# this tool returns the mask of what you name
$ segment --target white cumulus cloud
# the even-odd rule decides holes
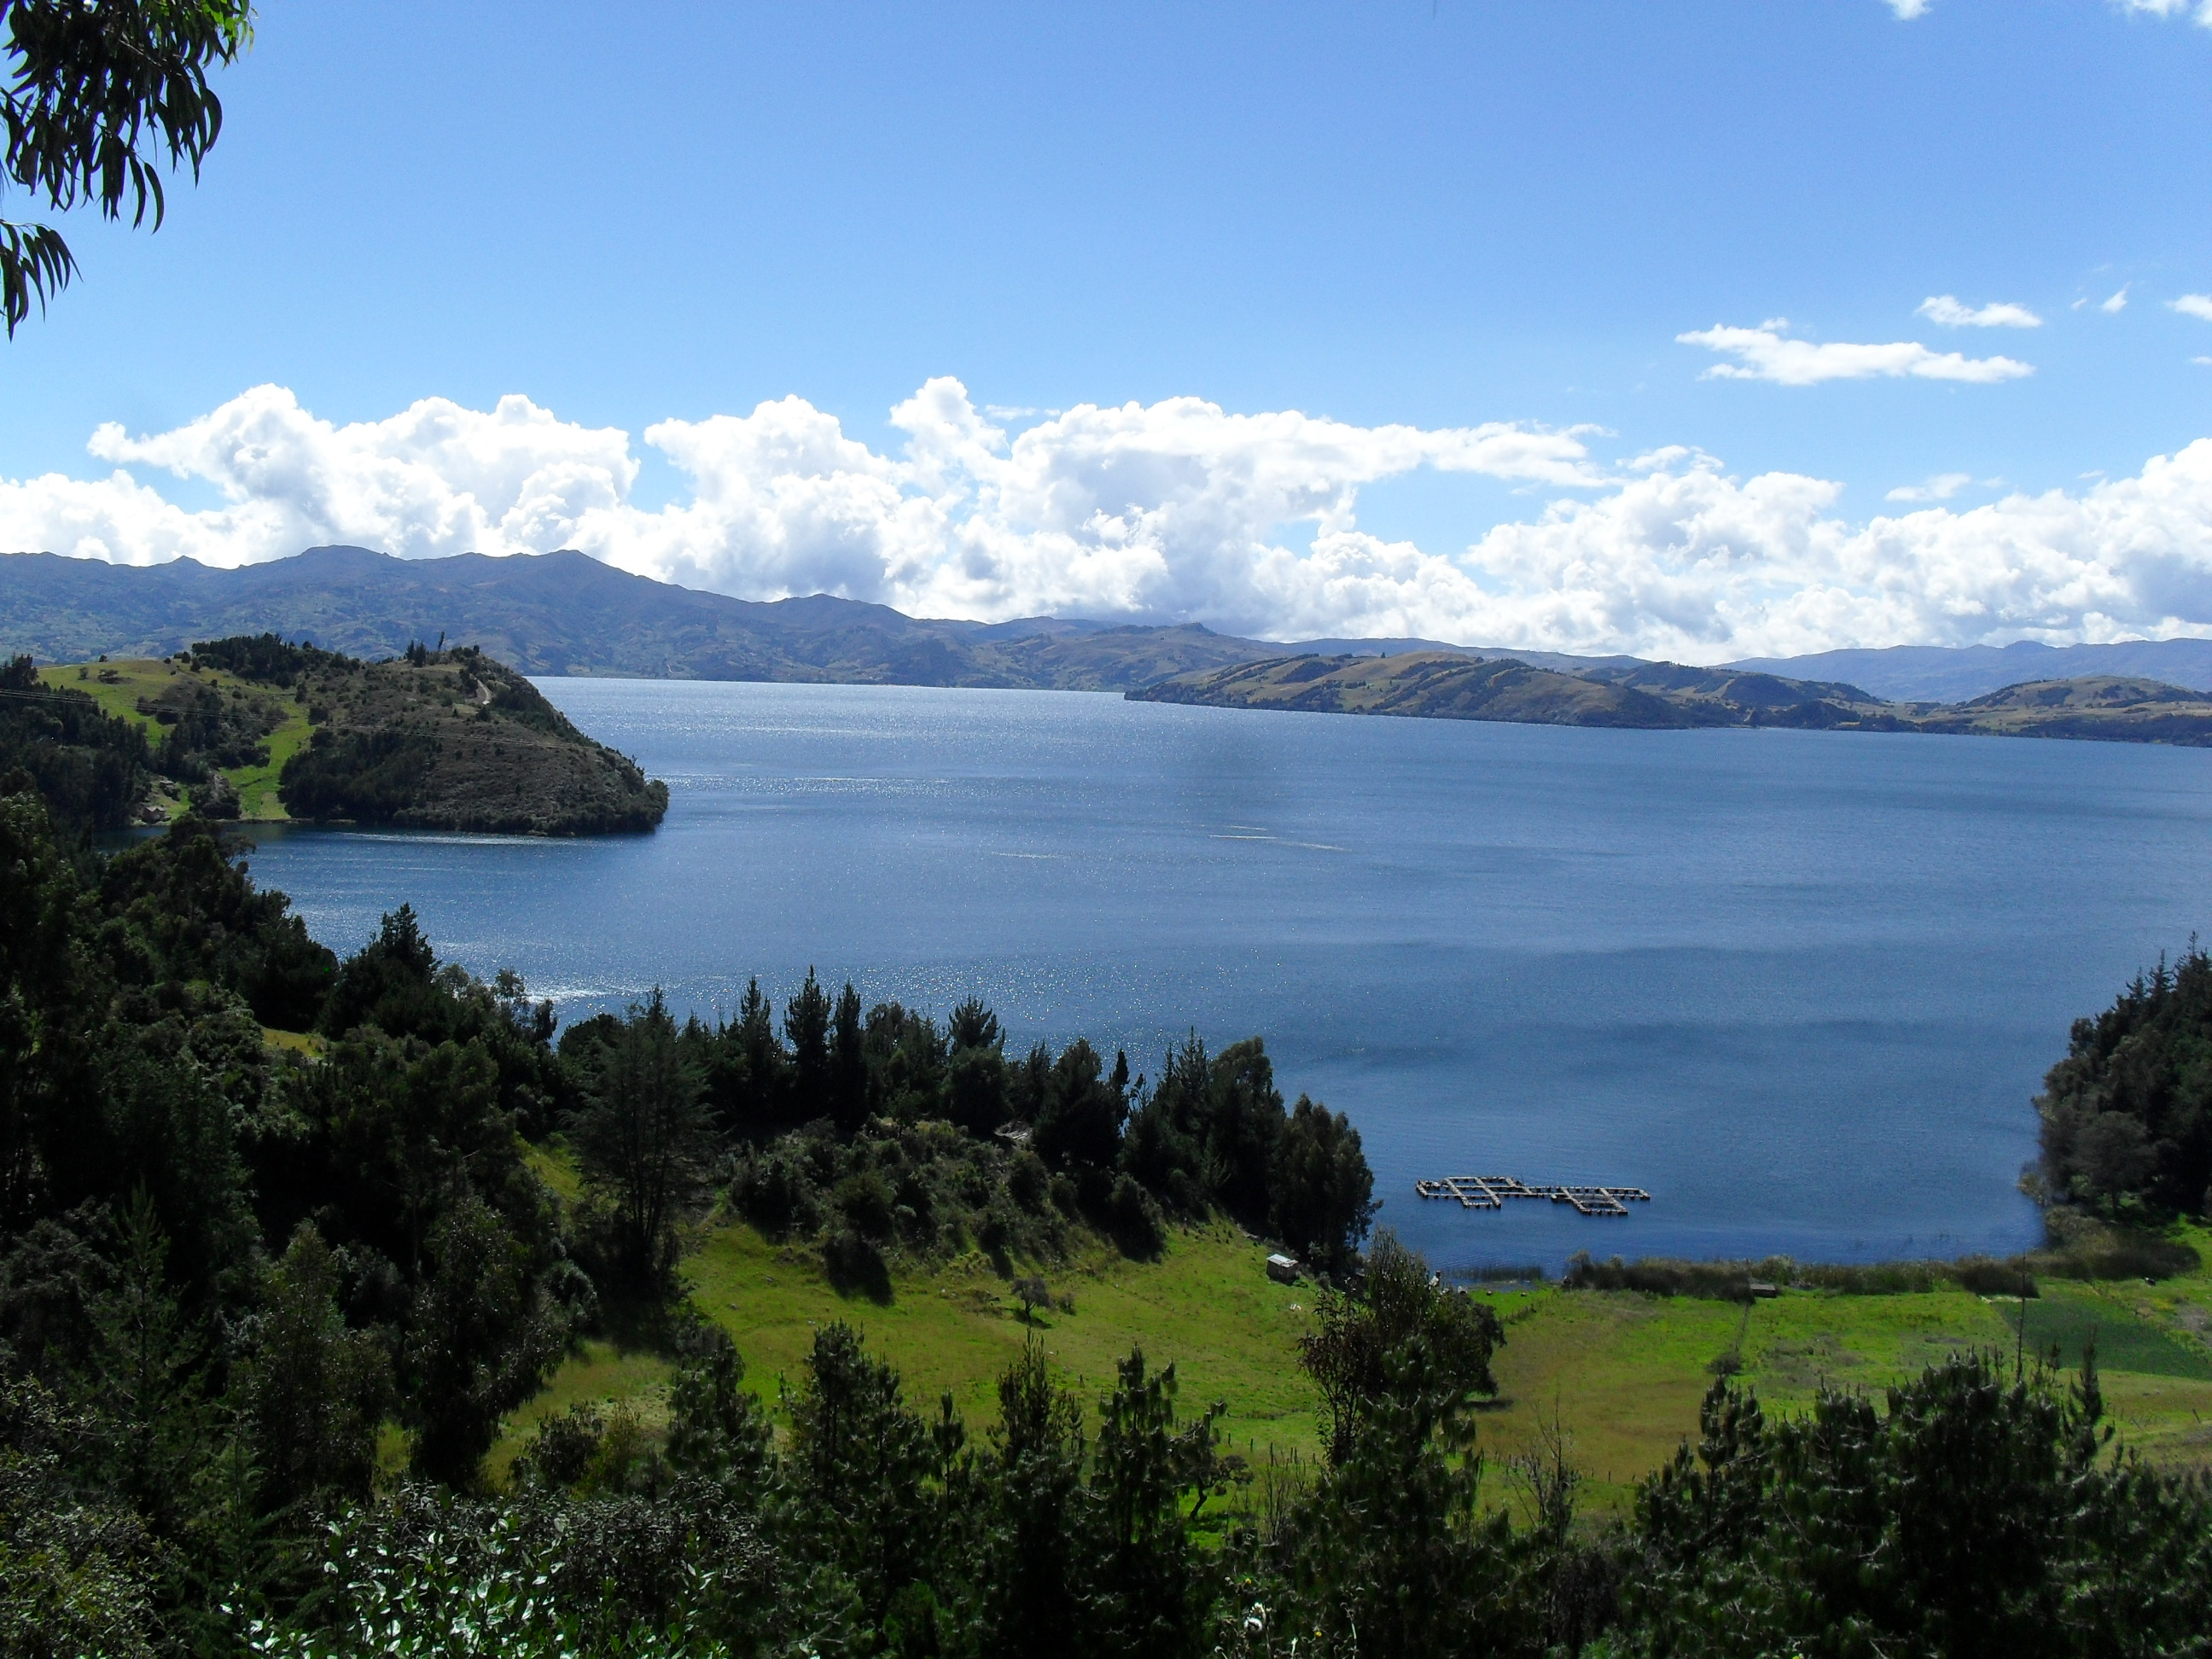
[[[1899,21],[1911,21],[1924,15],[1929,9],[1930,0],[1884,0]]]
[[[933,380],[891,413],[901,441],[879,451],[799,397],[763,403],[747,414],[656,423],[642,434],[690,482],[679,500],[650,509],[630,499],[639,465],[629,434],[573,423],[520,396],[482,411],[434,398],[382,421],[337,425],[317,418],[281,387],[259,387],[174,430],[137,435],[103,426],[90,446],[106,471],[0,481],[0,546],[145,563],[185,553],[223,565],[283,556],[315,542],[350,541],[411,556],[578,548],[630,571],[753,599],[830,591],[920,614],[997,619],[1043,612],[1149,620],[1190,619],[1266,638],[1406,634],[1492,646],[1633,653],[1698,662],[1859,645],[2212,635],[2212,438],[2147,463],[2137,475],[1958,509],[1944,504],[1971,480],[1948,473],[1894,493],[1911,510],[1858,522],[1840,513],[1836,482],[1784,472],[1740,477],[1698,452],[1669,447],[1609,463],[1591,452],[1601,434],[1501,422],[1452,428],[1356,425],[1293,411],[1234,414],[1194,397],[1116,407],[1079,405],[1016,431],[977,407],[957,380]],[[1383,539],[1359,522],[1363,487],[1423,469],[1480,474],[1544,492],[1545,503],[1449,548]],[[188,508],[163,492],[172,475],[216,490],[219,505]]]
[[[53,475],[0,485],[0,546],[36,547],[140,564],[182,555],[226,566],[282,556],[318,541],[359,539],[404,556],[541,547],[562,539],[583,512],[625,499],[638,471],[625,432],[566,423],[520,396],[504,397],[489,413],[428,398],[386,420],[336,427],[304,411],[288,389],[266,385],[246,392],[205,416],[167,433],[134,439],[113,423],[95,429],[88,448],[119,470],[90,483]],[[120,468],[132,465],[213,483],[226,505],[213,510],[184,512]]]
[[[1736,361],[1717,364],[1705,371],[1706,377],[1765,381],[1802,387],[1833,380],[1905,377],[1978,383],[1998,382],[2033,374],[2033,366],[2002,356],[1971,359],[1957,352],[1940,353],[1914,341],[1875,344],[1812,342],[1786,336],[1787,320],[1775,318],[1753,329],[1723,325],[1678,335],[1678,343],[1701,346]]]
[[[1994,302],[1972,308],[1952,295],[1929,296],[1916,310],[1916,313],[1945,326],[2037,328],[2042,326],[2042,319],[2027,307],[2009,302]]]
[[[2146,15],[2160,18],[2191,18],[2202,27],[2212,27],[2212,0],[2114,0],[2119,9],[2129,15]]]
[[[2169,302],[2169,307],[2179,313],[2201,319],[2212,320],[2212,296],[2200,294],[2186,294]]]
[[[1971,475],[1961,472],[1948,472],[1933,476],[1920,484],[1897,487],[1888,491],[1885,499],[1896,502],[1917,502],[1950,500],[1972,481]]]

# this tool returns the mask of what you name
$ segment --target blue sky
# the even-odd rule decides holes
[[[129,557],[267,557],[328,532],[418,554],[574,542],[629,567],[753,596],[823,586],[936,611],[1185,615],[1277,635],[1364,626],[1695,655],[1827,644],[2212,631],[2212,453],[2182,465],[2211,426],[2212,321],[2172,307],[2212,290],[2212,33],[2189,4],[2054,0],[1848,0],[1273,4],[424,6],[276,3],[264,11],[252,54],[223,78],[225,136],[157,236],[73,226],[84,276],[0,354],[0,544]],[[550,448],[431,446],[387,424],[428,398],[488,421],[502,397],[526,398]],[[1799,354],[1801,385],[1712,375],[1786,342],[1910,348],[1866,378],[1816,378],[1863,359]],[[1573,435],[1536,464],[1372,439],[1376,429],[1467,430]],[[1058,412],[1177,399],[1217,409],[1076,430]],[[937,376],[965,390],[922,440],[890,414]],[[1943,322],[1995,303],[2024,309],[2038,327]],[[1717,329],[1753,331],[1733,354],[1680,337]],[[1870,526],[1919,514],[1899,548]],[[1498,536],[1568,512],[1556,536]],[[242,467],[240,431],[280,460]]]

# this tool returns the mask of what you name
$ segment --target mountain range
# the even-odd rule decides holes
[[[39,553],[0,555],[0,649],[50,662],[166,656],[200,640],[269,631],[361,658],[393,658],[415,640],[473,645],[528,674],[1123,690],[1173,678],[1297,654],[1384,657],[1426,651],[1515,659],[1534,668],[1575,672],[1639,668],[1643,659],[1626,656],[1583,656],[1407,638],[1262,641],[1217,633],[1198,623],[1148,626],[1044,617],[993,623],[910,617],[889,607],[823,595],[766,602],[744,601],[627,574],[574,550],[501,559],[477,555],[406,561],[358,547],[327,546],[267,563],[223,569],[183,559],[142,568]],[[1846,682],[1885,702],[1959,702],[2026,681],[2124,675],[2212,691],[2212,641],[2183,640],[2054,647],[2027,642],[2000,647],[1897,647],[1751,659],[1723,666],[1823,682]]]
[[[1877,649],[1842,649],[1796,657],[1744,659],[1727,666],[1808,679],[1844,681],[1866,688],[1887,701],[1955,703],[1981,696],[2001,688],[2031,682],[2106,677],[2145,678],[2198,690],[2212,690],[2212,640],[2178,639],[2057,647],[2021,641],[2002,647],[1978,646],[1961,647],[1898,647]]]
[[[49,661],[82,661],[94,656],[164,657],[198,640],[266,631],[359,658],[392,658],[414,641],[471,644],[527,674],[1099,690],[1119,690],[1177,673],[1279,653],[1284,647],[1221,636],[1201,626],[1134,627],[1042,617],[997,623],[912,618],[887,607],[823,595],[763,603],[741,600],[629,574],[574,550],[502,559],[472,554],[434,560],[402,560],[358,547],[325,546],[268,563],[221,569],[184,560],[140,568],[44,554],[0,556],[0,648]]]

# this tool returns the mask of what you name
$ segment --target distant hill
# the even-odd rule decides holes
[[[473,644],[526,674],[1122,690],[1162,679],[1304,653],[1368,659],[1437,653],[1575,674],[1649,666],[1636,657],[1577,655],[1405,637],[1267,642],[1217,633],[1200,625],[1149,626],[1038,617],[994,623],[912,617],[884,606],[821,595],[770,602],[744,601],[629,574],[574,550],[533,556],[404,561],[359,547],[330,546],[263,564],[224,570],[184,560],[135,568],[46,554],[0,554],[0,652],[70,663],[100,656],[161,659],[197,640],[270,631],[368,659],[398,656],[413,639]],[[1875,700],[1954,703],[2026,682],[2119,676],[2212,691],[2212,640],[2055,647],[2030,643],[1953,649],[1908,647],[1744,660],[1725,669],[1856,686]]]
[[[1291,646],[1218,634],[1200,625],[1142,626],[1076,618],[1033,617],[994,623],[910,617],[888,607],[822,595],[769,602],[745,601],[635,576],[574,551],[498,558],[478,555],[408,562],[357,547],[328,546],[266,563],[224,570],[184,560],[136,568],[46,554],[0,555],[0,648],[47,662],[167,656],[196,640],[266,631],[366,659],[392,658],[414,640],[472,644],[527,674],[1118,690],[1166,677],[1309,649],[1377,657],[1419,649],[1473,654],[1470,647],[1422,640],[1325,640]],[[1637,659],[1516,653],[1525,661],[1548,668],[1633,664]]]
[[[1980,646],[1963,647],[1899,647],[1878,649],[1842,649],[1794,658],[1750,658],[1729,666],[1809,678],[1849,680],[1890,701],[1960,702],[2023,683],[2106,677],[2146,678],[2201,691],[2212,691],[2212,640],[2175,640],[2056,647],[2027,641],[2000,647]]]
[[[1530,666],[1572,672],[1600,667],[1626,667],[1643,664],[1647,660],[1626,654],[1581,655],[1500,646],[1471,646],[1413,637],[1328,637],[1285,643],[1253,642],[1272,655],[1289,653],[1364,657],[1392,657],[1419,653],[1441,653],[1491,659],[1511,659]]]
[[[1133,627],[1048,617],[998,623],[915,619],[884,606],[823,596],[757,604],[627,574],[577,551],[501,558],[477,555],[409,562],[356,547],[331,546],[264,564],[222,570],[183,560],[139,568],[39,553],[0,556],[0,648],[52,662],[110,657],[162,658],[199,639],[268,632],[364,659],[393,658],[415,640],[471,644],[527,674],[1106,690],[1277,653],[1284,647],[1220,635],[1201,626]]]
[[[1668,727],[1686,723],[1668,704],[1638,690],[1600,684],[1508,659],[1493,660],[1432,650],[1386,657],[1313,655],[1281,659],[1176,678],[1127,692],[1130,700],[1308,712],[1349,713],[1641,728]]]
[[[1484,659],[1458,653],[1425,651],[1379,658],[1346,654],[1286,657],[1182,676],[1127,692],[1130,699],[1227,707],[1649,729],[1751,725],[1829,727],[1855,724],[1884,706],[1855,686],[1831,683],[1806,683],[1765,674],[1627,661],[1567,672],[1530,665],[1517,655]]]
[[[2212,698],[2198,690],[2136,677],[2100,676],[2012,685],[1951,707],[1915,705],[1908,720],[1920,729],[1933,732],[2167,743],[2191,746],[2212,745]]]
[[[1428,650],[1380,658],[1343,654],[1284,657],[1183,675],[1127,692],[1130,699],[1218,707],[1642,729],[1754,726],[2057,738],[2212,745],[2212,699],[2196,690],[2138,678],[2106,677],[2019,684],[1959,704],[1890,702],[1846,682],[1801,680],[1753,671],[1633,662],[1563,671],[1531,665],[1516,657],[1483,658]]]

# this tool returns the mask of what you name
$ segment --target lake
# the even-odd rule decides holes
[[[2035,1150],[2032,1098],[2070,1024],[2203,924],[2212,863],[2212,751],[2057,741],[1756,731],[1641,732],[1191,708],[1080,693],[552,679],[539,687],[586,732],[635,756],[672,791],[666,823],[653,836],[564,842],[264,828],[252,870],[291,896],[318,939],[349,951],[402,900],[412,902],[442,954],[482,974],[512,965],[569,1018],[664,989],[678,1009],[731,1010],[752,975],[780,1001],[806,972],[939,1013],[971,993],[995,1006],[1018,1046],[1084,1036],[1153,1073],[1166,1045],[1194,1028],[1212,1046],[1263,1036],[1283,1089],[1345,1110],[1362,1132],[1388,1224],[1451,1270],[1599,1254],[1789,1255],[1819,1261],[2021,1249],[2039,1234],[2015,1179]],[[1543,1203],[1482,1214],[1414,1198],[1416,1177],[1469,1172],[1647,1187],[1654,1200],[1627,1219],[1588,1219]]]

